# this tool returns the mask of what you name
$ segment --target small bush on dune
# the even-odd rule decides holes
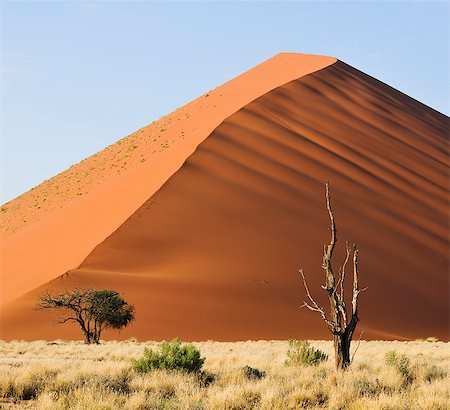
[[[139,359],[132,360],[132,366],[137,372],[145,373],[155,369],[177,371],[182,371],[192,373],[196,373],[200,372],[205,359],[201,357],[200,352],[196,347],[191,344],[182,344],[177,338],[169,342],[163,342],[160,347],[160,352],[156,352],[150,349],[145,349],[143,356]]]
[[[289,340],[289,345],[287,354],[288,358],[286,361],[286,365],[316,365],[323,361],[327,361],[328,357],[324,352],[311,346],[308,341],[298,340]]]

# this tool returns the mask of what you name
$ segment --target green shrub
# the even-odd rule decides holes
[[[327,361],[328,357],[324,352],[311,346],[308,341],[298,340],[292,339],[288,341],[289,345],[287,355],[288,357],[286,361],[286,365],[316,365],[323,361]]]
[[[259,380],[265,377],[266,375],[267,374],[263,371],[258,370],[260,369],[249,367],[251,366],[245,366],[243,369],[245,376],[250,380]]]
[[[164,341],[160,347],[160,352],[156,352],[150,349],[145,349],[143,356],[139,359],[134,359],[132,362],[132,367],[137,371],[143,373],[156,369],[161,369],[175,371],[193,372],[196,373],[200,371],[204,363],[205,359],[200,356],[200,352],[196,347],[191,344],[183,344],[177,339],[173,339],[171,342]]]
[[[394,351],[389,351],[385,353],[385,364],[389,366],[395,366],[397,361],[397,353]]]
[[[405,354],[399,355],[394,351],[388,351],[385,355],[385,363],[390,366],[394,367],[404,378],[406,384],[411,384],[414,378],[411,372],[410,365],[410,360]]]

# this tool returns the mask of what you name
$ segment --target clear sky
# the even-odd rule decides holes
[[[259,63],[282,51],[329,55],[334,56],[448,115],[450,110],[449,49],[449,1],[374,1],[303,1],[189,2],[154,1],[144,2],[93,2],[89,1],[57,2],[1,2],[0,73],[1,111],[1,176],[0,203],[6,202],[66,168]]]

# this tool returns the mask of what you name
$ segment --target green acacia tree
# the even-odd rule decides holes
[[[74,288],[64,292],[55,294],[48,290],[44,291],[39,297],[35,307],[37,310],[52,309],[58,311],[58,318],[57,323],[61,324],[69,322],[74,322],[79,325],[83,333],[86,344],[94,343],[99,344],[102,331],[107,328],[119,330],[129,325],[135,318],[135,309],[124,300],[117,291],[108,289],[98,290],[89,288],[85,289]]]

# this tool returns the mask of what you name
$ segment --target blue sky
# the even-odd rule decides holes
[[[4,1],[0,3],[0,75],[1,109],[0,126],[1,178],[0,203],[6,202],[66,168],[281,51],[332,55],[448,115],[450,110],[449,49],[449,3],[445,1],[337,1],[325,2],[321,1],[171,2],[87,2]]]

